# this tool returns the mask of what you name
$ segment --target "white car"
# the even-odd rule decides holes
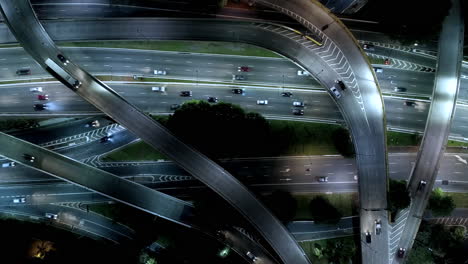
[[[309,76],[310,74],[310,73],[304,70],[298,70],[297,73],[298,76]]]
[[[375,220],[375,231],[376,235],[380,235],[381,231],[381,221],[379,220]]]
[[[341,97],[341,93],[333,86],[334,87],[330,87],[330,89],[337,99],[339,99]]]
[[[164,92],[166,91],[166,87],[165,86],[162,86],[158,87],[152,87],[152,91],[157,92]]]
[[[154,74],[157,75],[165,75],[168,73],[164,70],[154,70]]]
[[[257,104],[260,105],[267,105],[268,104],[268,100],[257,100]]]
[[[54,220],[58,219],[58,214],[49,213],[45,213],[45,217],[50,219],[54,219]]]
[[[43,88],[41,87],[34,87],[29,89],[31,90],[29,91],[34,92],[43,92]]]
[[[15,198],[13,199],[13,203],[17,203],[15,204],[21,203],[25,203],[26,202],[26,198],[22,197],[23,198]]]
[[[298,107],[304,107],[305,104],[303,103],[305,102],[295,101],[293,102],[293,106]]]
[[[2,167],[4,168],[8,167],[12,167],[16,166],[16,163],[14,162],[5,162],[7,163],[2,163]]]

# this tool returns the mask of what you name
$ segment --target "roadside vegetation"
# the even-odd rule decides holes
[[[388,209],[391,215],[391,221],[394,221],[397,212],[408,207],[410,204],[410,197],[406,187],[406,180],[397,180],[389,179],[389,190],[387,195]]]
[[[202,53],[247,56],[272,57],[281,58],[281,56],[269,50],[256,46],[242,43],[220,42],[198,41],[172,41],[162,40],[128,41],[120,40],[116,41],[107,40],[105,41],[93,41],[71,42],[61,42],[57,44],[62,47],[87,47],[110,48],[136,49],[180,52]]]
[[[16,129],[20,130],[37,127],[39,126],[39,123],[37,119],[10,119],[6,120],[0,120],[0,131],[5,132],[3,131],[16,130]]]
[[[425,0],[414,0],[410,1],[402,0],[385,1],[375,0],[371,0],[356,14],[357,18],[378,21],[380,30],[405,45],[411,45],[415,43],[426,43],[438,38],[442,23],[444,18],[448,13],[451,6],[451,1]]]
[[[138,251],[132,244],[124,245],[116,245],[105,240],[95,240],[42,223],[36,223],[2,218],[0,221],[0,232],[2,236],[0,244],[2,254],[0,255],[1,263],[43,263],[52,264],[67,263],[71,264],[94,263],[109,263],[122,264],[135,263]]]
[[[431,224],[423,220],[420,226],[412,249],[409,253],[407,261],[408,264],[439,263],[443,264],[458,263],[465,263],[468,258],[468,252],[466,249],[466,230],[462,227],[444,227],[443,225],[435,224]]]
[[[437,189],[433,190],[429,199],[427,209],[430,210],[433,215],[433,216],[438,217],[445,216],[449,216],[455,208],[456,205],[452,197],[444,193],[441,188],[435,188]]]
[[[344,217],[349,216],[356,215],[358,212],[358,193],[338,193],[330,194],[312,193],[307,194],[295,194],[294,196],[297,201],[298,205],[297,212],[295,216],[294,220],[313,220],[316,215],[321,212],[314,206],[318,203],[321,207],[323,205],[328,207],[330,205],[336,209],[340,215]],[[328,216],[333,216],[333,214],[329,214]],[[313,207],[311,203],[315,203]],[[330,213],[334,209],[330,209]]]
[[[337,263],[361,263],[360,259],[359,244],[359,235],[354,237],[349,237],[337,238],[322,240],[312,241],[298,242],[312,263],[322,264]]]

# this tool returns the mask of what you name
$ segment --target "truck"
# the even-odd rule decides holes
[[[68,83],[72,88],[77,89],[81,86],[82,83],[73,77],[49,58],[45,61],[45,63],[51,71],[52,71],[62,79]]]

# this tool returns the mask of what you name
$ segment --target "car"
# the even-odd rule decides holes
[[[304,70],[298,70],[297,73],[298,76],[309,76],[310,74],[310,73]]]
[[[48,94],[41,94],[37,96],[38,100],[48,100],[49,99]]]
[[[394,90],[394,92],[406,92],[407,90],[407,88],[403,87],[395,87]]]
[[[155,92],[164,92],[166,91],[166,87],[164,86],[159,86],[155,87],[152,87],[152,91]]]
[[[435,69],[431,69],[431,72],[435,72],[437,70]]]
[[[30,75],[31,73],[31,69],[27,68],[22,68],[24,69],[18,69],[16,72],[17,75]]]
[[[346,87],[343,81],[339,80],[335,80],[335,82],[340,88],[340,89],[344,91],[345,89],[346,91]]]
[[[363,44],[363,46],[362,46],[364,50],[374,51],[375,50],[374,45],[370,44]]]
[[[43,88],[41,87],[34,87],[29,89],[31,90],[29,91],[34,92],[43,92]]]
[[[180,96],[187,97],[191,97],[192,95],[192,91],[181,91],[180,94]]]
[[[371,234],[368,230],[365,235],[366,235],[366,243],[371,243]]]
[[[416,102],[412,101],[406,101],[405,100],[404,105],[412,107],[416,106]]]
[[[167,72],[164,70],[154,70],[154,75],[167,75]]]
[[[113,136],[110,134],[109,134],[105,136],[100,139],[100,142],[103,143],[110,141],[110,140]]]
[[[386,65],[390,65],[391,63],[389,59],[390,58],[386,58],[384,61],[385,66]]]
[[[379,67],[373,67],[374,71],[377,73],[383,73],[383,69]]]
[[[268,100],[257,100],[257,105],[267,105],[268,104]]]
[[[433,71],[432,70],[431,68],[428,68],[424,71],[429,72]]]
[[[245,80],[245,76],[241,75],[232,75],[232,80]]]
[[[244,94],[245,90],[243,89],[232,89],[232,91],[231,89],[232,93],[237,94]]]
[[[339,99],[341,97],[341,93],[333,86],[334,87],[330,87],[330,89],[337,99]]]
[[[175,110],[179,109],[181,105],[179,104],[171,104],[170,108],[171,110]]]
[[[284,97],[291,97],[293,94],[290,92],[284,92],[280,94]]]
[[[47,105],[45,104],[34,104],[34,109],[37,111],[41,111],[46,109],[47,107]]]
[[[217,103],[218,102],[218,98],[216,97],[208,97],[207,101],[213,103]]]
[[[33,163],[35,161],[35,157],[29,154],[23,154],[23,158],[27,161]]]
[[[250,70],[251,69],[247,66],[241,66],[239,67],[238,68],[238,72],[249,72]]]
[[[294,115],[304,115],[304,110],[302,109],[294,109],[293,112]]]
[[[95,121],[92,121],[86,124],[85,127],[99,127],[100,125],[99,121],[97,120],[93,120]]]
[[[20,198],[15,198],[13,199],[13,203],[25,203],[26,202],[26,198],[22,197]]]
[[[318,177],[317,178],[318,182],[328,182],[328,176],[320,176]]]
[[[258,259],[256,256],[249,251],[246,253],[246,255],[251,261],[256,262]]]
[[[398,258],[403,258],[406,250],[405,248],[399,248],[397,252],[397,254]]]
[[[419,70],[421,71],[425,71],[429,68],[423,67]]]
[[[424,189],[425,185],[426,187],[427,182],[423,180],[421,180],[418,185],[417,189],[418,191]]]
[[[375,231],[376,235],[380,235],[381,231],[381,220],[375,220]]]
[[[65,57],[61,54],[58,54],[57,57],[64,65],[67,65],[70,61]]]
[[[305,106],[304,102],[298,101],[294,101],[293,104],[293,106],[298,107],[304,107]]]
[[[76,80],[75,80],[72,85],[73,88],[76,89],[80,88],[82,84],[80,81]]]
[[[4,162],[6,163],[2,163],[2,168],[11,167],[12,167],[16,166],[16,162]]]
[[[50,219],[57,220],[58,218],[58,214],[49,213],[45,213],[45,217]]]

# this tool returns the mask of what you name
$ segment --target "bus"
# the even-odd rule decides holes
[[[66,81],[72,88],[77,89],[81,86],[82,83],[74,78],[68,73],[59,66],[53,61],[49,58],[45,61],[45,63],[48,67],[51,70],[62,79]]]

